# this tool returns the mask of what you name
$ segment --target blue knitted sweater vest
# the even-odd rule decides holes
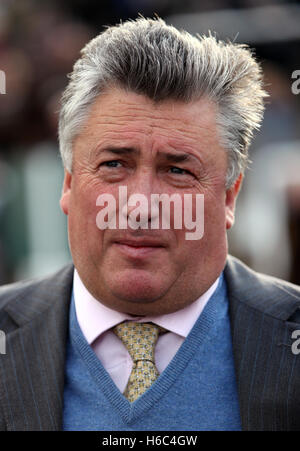
[[[241,426],[233,358],[226,286],[222,275],[217,289],[206,305],[191,331],[170,363],[151,387],[134,403],[130,403],[118,389],[85,339],[77,322],[74,302],[71,303],[70,318],[70,330],[67,351],[65,374],[63,430],[126,431],[138,431],[215,430],[240,430]]]

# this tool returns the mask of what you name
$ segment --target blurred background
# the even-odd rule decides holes
[[[0,0],[0,70],[6,74],[0,90],[0,284],[46,274],[59,268],[71,259],[68,249],[66,220],[58,205],[63,177],[63,171],[57,145],[57,120],[60,95],[67,82],[67,76],[85,43],[104,29],[105,25],[113,25],[128,18],[136,18],[138,13],[152,17],[156,14],[175,26],[199,35],[212,29],[219,38],[250,44],[263,66],[266,88],[270,94],[263,125],[252,145],[250,153],[252,163],[247,173],[237,207],[236,224],[229,234],[230,252],[257,270],[300,284],[300,94],[292,93],[293,71],[300,71],[300,5],[297,1],[256,0],[73,0]]]

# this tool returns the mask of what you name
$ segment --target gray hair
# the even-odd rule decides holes
[[[240,173],[244,171],[248,161],[248,149],[254,130],[260,128],[264,107],[264,99],[267,95],[263,89],[261,69],[247,46],[219,41],[212,35],[195,37],[184,31],[179,31],[172,26],[168,26],[162,19],[151,19],[139,18],[134,21],[128,21],[117,26],[110,27],[93,39],[82,49],[81,56],[74,66],[69,83],[63,95],[59,123],[59,132],[60,150],[65,168],[71,173],[72,167],[72,145],[82,125],[87,119],[90,107],[99,95],[110,87],[115,85],[146,96],[155,101],[170,99],[187,102],[200,99],[205,94],[218,105],[217,122],[221,142],[228,152],[227,187],[232,185]]]

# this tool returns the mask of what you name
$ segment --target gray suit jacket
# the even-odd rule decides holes
[[[225,273],[229,293],[231,324],[241,417],[243,430],[300,430],[300,355],[293,354],[291,347],[293,330],[300,330],[300,288],[286,282],[256,273],[232,257],[228,257]],[[65,350],[68,331],[68,315],[72,286],[73,266],[70,265],[51,277],[31,282],[22,282],[2,287],[0,291],[0,329],[6,333],[6,354],[0,354],[0,430],[61,430],[62,423]]]

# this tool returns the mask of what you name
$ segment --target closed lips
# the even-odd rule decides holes
[[[161,243],[156,242],[152,241],[145,240],[141,241],[125,240],[117,240],[116,243],[117,244],[125,245],[135,247],[163,247],[165,246]]]

